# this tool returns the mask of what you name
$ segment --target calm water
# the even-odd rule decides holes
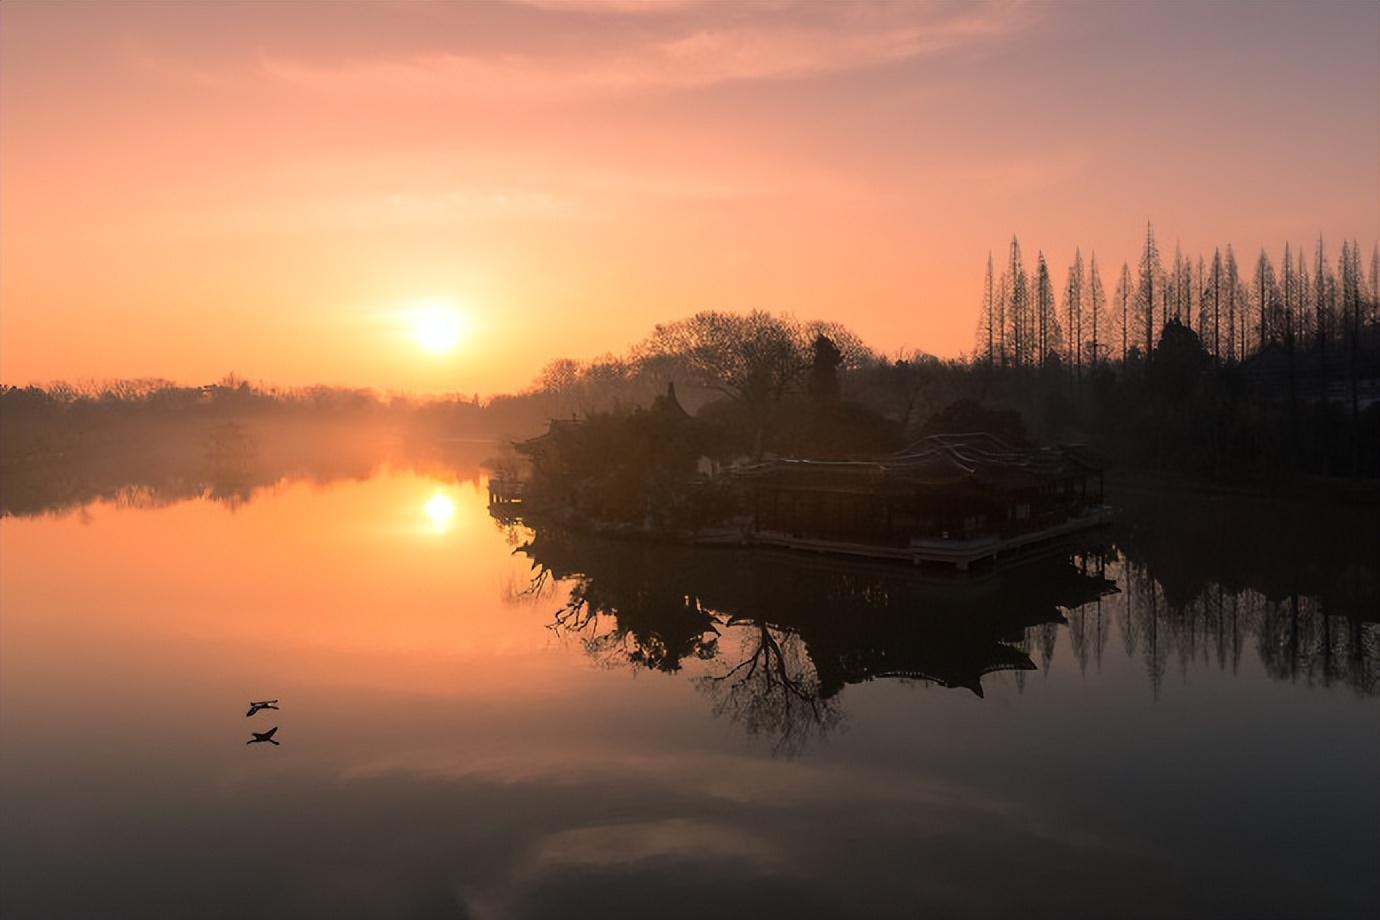
[[[1324,513],[1132,501],[1105,554],[1056,561],[968,589],[918,583],[894,570],[806,566],[806,559],[605,543],[491,520],[481,480],[382,471],[378,475],[171,501],[147,490],[0,522],[0,913],[22,917],[1165,917],[1368,917],[1380,897],[1380,601],[1369,518]],[[272,697],[283,709],[244,717],[248,700]],[[274,724],[281,747],[244,742]]]

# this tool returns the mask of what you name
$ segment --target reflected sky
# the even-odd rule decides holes
[[[721,708],[702,680],[732,666],[751,647],[753,622],[722,622],[717,656],[664,671],[605,654],[584,635],[549,628],[580,582],[565,571],[528,591],[542,567],[520,549],[533,533],[491,521],[482,485],[393,472],[362,481],[284,483],[233,510],[204,499],[144,510],[97,502],[76,515],[0,520],[0,905],[4,917],[179,916],[185,917],[952,916],[1182,915],[1361,916],[1376,897],[1380,701],[1342,682],[1328,688],[1271,672],[1251,638],[1238,660],[1170,655],[1157,677],[1147,671],[1145,620],[1121,615],[1129,589],[1100,599],[1101,619],[1064,610],[1068,622],[1018,631],[1012,641],[1038,668],[987,673],[981,698],[967,688],[876,676],[841,684],[831,698],[839,724],[788,757]],[[656,582],[662,571],[615,552],[597,570],[602,583],[633,570]],[[245,719],[246,701],[277,697],[283,709]],[[276,723],[281,747],[243,743]],[[1124,589],[1135,575],[1113,564],[1108,574]],[[808,622],[795,634],[826,647]]]

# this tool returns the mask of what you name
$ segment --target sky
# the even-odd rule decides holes
[[[495,393],[523,388],[549,359],[623,351],[661,322],[706,309],[763,309],[846,323],[884,354],[912,348],[952,357],[972,348],[986,259],[1018,233],[1029,260],[1044,251],[1059,282],[1076,246],[1097,252],[1109,290],[1120,262],[1134,259],[1148,219],[1167,254],[1230,244],[1249,261],[1261,249],[1355,238],[1368,255],[1380,232],[1380,3],[881,3],[534,0],[482,3],[42,3],[7,0],[0,7],[0,382],[155,377],[205,384],[230,373],[278,385],[335,384],[423,392]],[[459,316],[438,343],[417,316]]]

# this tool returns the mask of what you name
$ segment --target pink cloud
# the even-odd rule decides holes
[[[1031,21],[1022,2],[1012,1],[958,6],[908,6],[859,7],[825,4],[803,7],[811,16],[789,19],[766,15],[773,6],[748,6],[753,16],[665,16],[666,12],[696,7],[651,5],[645,8],[663,14],[655,27],[619,30],[612,41],[581,36],[556,51],[432,50],[344,60],[324,60],[259,52],[258,67],[268,78],[315,91],[364,96],[429,93],[496,101],[561,101],[583,97],[698,88],[729,82],[798,79],[888,65],[994,39],[1024,28]],[[580,4],[574,6],[620,22],[632,15],[623,3],[612,6]]]

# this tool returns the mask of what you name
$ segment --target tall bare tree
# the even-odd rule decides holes
[[[1370,322],[1374,324],[1380,324],[1380,244],[1376,244],[1373,248],[1370,263],[1369,276]]]
[[[993,260],[989,250],[984,281],[982,308],[979,327],[979,347],[989,368],[992,366],[995,356],[998,331],[997,327],[995,306],[993,301],[994,295]]]
[[[1144,326],[1145,340],[1145,359],[1150,360],[1154,344],[1156,296],[1163,271],[1151,224],[1147,222],[1146,235],[1139,266],[1137,309]]]
[[[1014,362],[1018,367],[1026,363],[1033,348],[1030,339],[1029,304],[1029,286],[1027,274],[1024,268],[1018,239],[1013,235],[1011,245],[1007,272],[1009,280],[1007,311],[1011,334]]]
[[[1327,281],[1328,268],[1325,255],[1323,240],[1320,235],[1317,242],[1314,269],[1314,304],[1315,314],[1314,325],[1321,378],[1325,381],[1327,357],[1327,339],[1330,332]]]
[[[1227,244],[1224,268],[1224,281],[1226,300],[1226,336],[1228,343],[1226,356],[1228,361],[1236,361],[1238,353],[1238,307],[1242,305],[1239,297],[1240,285],[1239,273],[1232,246]]]
[[[1196,307],[1196,324],[1199,337],[1205,346],[1208,340],[1207,333],[1208,325],[1206,321],[1207,317],[1206,305],[1204,300],[1205,282],[1205,263],[1201,254],[1197,258],[1196,272],[1193,282],[1193,297]]]
[[[1296,279],[1291,257],[1290,245],[1286,240],[1281,266],[1281,293],[1284,325],[1283,334],[1292,345],[1292,341],[1296,334],[1295,323],[1295,293]]]
[[[1075,258],[1068,270],[1065,291],[1065,308],[1067,327],[1067,354],[1068,364],[1076,385],[1081,378],[1081,354],[1083,339],[1084,268],[1080,250],[1076,249]]]
[[[1273,266],[1266,251],[1262,248],[1259,254],[1254,275],[1254,295],[1257,306],[1258,338],[1258,348],[1263,350],[1268,341],[1272,341],[1282,334],[1282,324],[1277,316],[1279,292]]]
[[[1219,249],[1214,251],[1211,267],[1202,296],[1205,311],[1210,303],[1212,354],[1219,360],[1223,359],[1222,338],[1223,271],[1221,254]]]
[[[1034,302],[1038,349],[1035,361],[1036,365],[1042,365],[1051,354],[1057,354],[1059,348],[1061,335],[1056,309],[1056,300],[1047,264],[1042,252],[1038,252]]]
[[[1132,322],[1131,305],[1133,294],[1133,284],[1131,274],[1127,263],[1123,262],[1114,296],[1114,306],[1113,319],[1121,340],[1121,361],[1125,362],[1129,348],[1130,331]]]
[[[1093,367],[1097,365],[1101,343],[1099,336],[1100,331],[1105,329],[1105,319],[1106,309],[1105,296],[1094,251],[1089,262],[1087,323],[1089,330],[1090,362]]]
[[[1312,285],[1303,248],[1296,252],[1296,290],[1297,294],[1296,305],[1296,333],[1299,338],[1301,346],[1307,341],[1311,331],[1314,316],[1311,304]]]

